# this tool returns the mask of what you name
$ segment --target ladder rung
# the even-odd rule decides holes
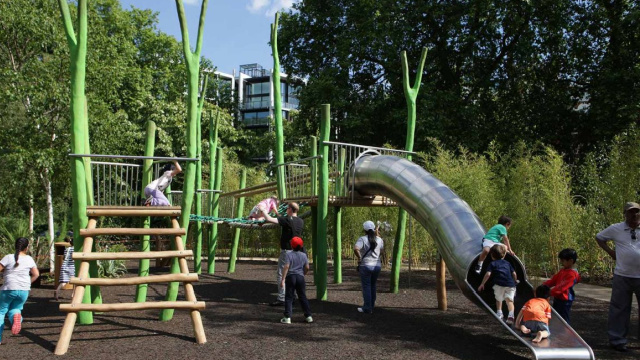
[[[73,253],[72,258],[75,260],[87,261],[96,260],[117,260],[140,259],[178,258],[183,258],[193,256],[193,250],[183,250],[181,251],[159,251],[137,252],[119,252],[89,253]]]
[[[96,228],[94,229],[80,229],[80,235],[86,237],[90,236],[109,235],[159,235],[178,236],[182,236],[186,234],[186,230],[183,228],[173,229],[175,228],[147,228],[149,229],[141,228]]]
[[[108,286],[134,285],[151,283],[178,282],[198,282],[198,274],[179,274],[170,274],[139,277],[130,277],[113,279],[111,278],[91,278],[83,279],[75,277],[71,278],[70,283],[76,285],[85,285]]]
[[[197,301],[168,301],[164,302],[155,302],[133,303],[101,304],[60,304],[60,311],[68,312],[89,311],[105,312],[118,311],[131,311],[138,310],[161,309],[178,309],[201,310],[205,309],[205,302]]]
[[[180,216],[181,212],[181,207],[169,206],[133,206],[129,207],[117,206],[87,206],[87,216],[91,217],[106,216]]]

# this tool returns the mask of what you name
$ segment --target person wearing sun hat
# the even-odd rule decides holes
[[[623,208],[625,221],[611,225],[597,234],[596,238],[598,245],[616,261],[612,283],[612,291],[609,310],[608,323],[608,335],[610,347],[618,351],[627,352],[627,346],[633,293],[640,299],[640,232],[638,228],[640,224],[640,204],[633,202],[627,202]],[[615,251],[608,244],[609,240],[615,243]]]
[[[383,240],[377,236],[378,232],[375,225],[372,221],[366,221],[362,224],[365,235],[360,237],[357,241],[354,247],[354,252],[358,260],[358,270],[361,280],[363,296],[363,306],[357,308],[358,312],[371,314],[375,306],[376,296],[376,287],[377,279],[381,270],[381,260],[380,262],[381,253],[384,248]]]
[[[282,282],[281,286],[285,288],[285,306],[284,317],[280,320],[281,323],[290,324],[293,307],[294,293],[297,293],[300,303],[304,313],[305,322],[309,323],[313,322],[310,306],[306,294],[306,289],[305,276],[309,270],[309,264],[307,256],[303,251],[303,240],[296,236],[291,239],[290,244],[292,251],[287,252],[283,272]]]

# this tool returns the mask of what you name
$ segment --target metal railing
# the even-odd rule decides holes
[[[329,194],[337,196],[350,196],[352,202],[355,198],[354,183],[348,180],[355,178],[355,163],[361,156],[370,155],[390,155],[405,158],[409,155],[415,155],[416,153],[403,150],[398,150],[386,148],[329,141],[322,143],[329,146],[329,173],[333,175],[333,180],[330,184]]]

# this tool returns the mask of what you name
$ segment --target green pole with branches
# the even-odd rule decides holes
[[[221,190],[223,161],[224,154],[221,148],[217,148],[217,152],[215,168],[214,190],[217,191],[213,193],[213,204],[211,216],[217,218],[219,214],[220,200],[220,195],[219,190]],[[215,274],[215,254],[218,238],[218,224],[214,221],[212,224],[212,228],[210,241],[208,245],[209,254],[208,255],[208,274]]]
[[[327,300],[327,234],[328,212],[329,171],[328,167],[329,151],[329,145],[324,142],[329,141],[330,131],[330,104],[323,104],[321,107],[321,122],[320,135],[321,155],[319,171],[320,182],[317,207],[317,243],[316,247],[317,253],[316,259],[318,263],[315,267],[317,272],[316,284],[317,288],[317,299],[323,300]]]
[[[88,149],[88,118],[85,111],[86,102],[85,89],[88,27],[87,22],[87,5],[86,0],[78,0],[77,6],[78,10],[77,17],[77,37],[75,33],[67,0],[58,0],[71,57],[70,64],[71,90],[70,103],[71,153],[86,153]],[[87,161],[82,158],[75,157],[71,161],[72,211],[74,238],[74,247],[76,252],[83,252],[83,239],[80,235],[80,229],[86,228],[88,221],[86,210],[89,192],[88,187],[91,178],[87,179]],[[78,312],[78,324],[93,324],[93,313],[88,311]],[[83,298],[83,303],[91,303],[91,290],[87,289]],[[78,260],[75,268],[79,268]]]
[[[188,74],[187,119],[186,141],[187,157],[194,158],[197,156],[197,137],[198,133],[197,129],[198,111],[198,90],[199,82],[200,58],[205,19],[208,0],[203,0],[201,8],[195,53],[191,51],[186,17],[182,0],[176,0],[176,4],[182,36],[182,40],[185,63]],[[194,188],[197,170],[195,162],[189,162],[185,165],[183,193],[181,207],[181,227],[188,231],[189,221],[194,196]],[[165,298],[166,301],[175,301],[178,294],[179,282],[171,282],[167,287],[167,292]],[[173,315],[174,309],[163,309],[160,314],[160,321],[170,321]],[[178,261],[174,258],[171,265],[171,273],[179,273],[179,268]]]
[[[420,62],[413,87],[409,85],[409,72],[406,51],[402,51],[401,56],[403,75],[403,87],[408,110],[407,119],[407,133],[405,151],[413,151],[415,133],[416,115],[416,99],[420,88],[422,75],[427,53],[427,48],[423,48]],[[391,276],[390,283],[390,291],[397,294],[399,290],[399,278],[402,261],[403,246],[404,246],[407,217],[407,213],[404,209],[400,208],[398,214],[398,222],[396,235],[393,250],[393,255]],[[412,157],[409,153],[406,158],[411,161]]]
[[[280,13],[276,13],[274,24],[271,24],[271,32],[270,41],[272,50],[273,62],[273,74],[272,78],[273,83],[274,105],[274,113],[276,137],[276,164],[284,164],[284,139],[282,117],[281,84],[280,86],[280,66],[277,45],[277,34],[279,17]],[[280,165],[277,169],[277,186],[279,199],[285,199],[286,195],[284,167]]]
[[[219,124],[220,112],[217,108],[215,121],[211,110],[209,113],[209,150],[210,148],[209,165],[210,171],[209,190],[215,190],[216,168],[216,154],[218,138]],[[209,216],[213,216],[214,210],[214,200],[215,194],[212,192],[209,197]],[[214,235],[213,227],[217,224],[211,224],[208,234],[208,243],[209,245],[213,243]]]
[[[155,149],[156,124],[152,121],[147,121],[145,148],[145,156],[153,156]],[[153,159],[145,159],[143,161],[142,184],[149,184],[152,180],[152,175]],[[136,302],[145,302],[147,296],[148,284],[139,284],[136,289]],[[140,259],[139,264],[139,276],[148,276],[149,274],[150,259]],[[150,235],[145,235],[141,237],[140,251],[145,252],[150,251]],[[151,217],[148,216],[143,219],[143,228],[147,229],[150,228],[151,222]],[[144,187],[141,192],[141,195],[143,199],[145,198]],[[166,190],[170,192],[170,188]]]
[[[235,273],[235,266],[237,258],[237,253],[241,230],[240,228],[235,228],[234,233],[234,240],[233,240],[227,272],[230,273]],[[236,217],[239,218],[243,216],[245,199],[242,195],[238,200],[237,206]],[[240,182],[239,189],[244,189],[246,185],[247,171],[246,169],[242,169]]]
[[[198,159],[202,159],[202,122],[201,122],[205,96],[208,80],[208,76],[205,74],[198,105],[197,137],[197,153]],[[200,221],[195,222],[196,230],[196,236],[194,256],[194,272],[201,275],[201,260],[202,248],[203,226]],[[202,160],[197,163],[196,187],[195,185],[196,191],[202,189]],[[202,215],[202,193],[198,191],[196,194],[196,198],[195,211],[197,215]]]

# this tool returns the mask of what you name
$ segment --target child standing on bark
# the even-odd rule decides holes
[[[2,272],[4,277],[4,283],[0,289],[0,318],[2,325],[0,328],[0,345],[7,343],[1,339],[4,326],[4,317],[8,313],[11,326],[11,331],[13,335],[17,335],[21,331],[22,317],[22,310],[24,305],[27,300],[32,283],[40,276],[35,262],[31,256],[27,255],[29,244],[29,239],[22,237],[16,240],[15,245],[15,254],[11,254],[7,255],[0,260],[0,272]]]

